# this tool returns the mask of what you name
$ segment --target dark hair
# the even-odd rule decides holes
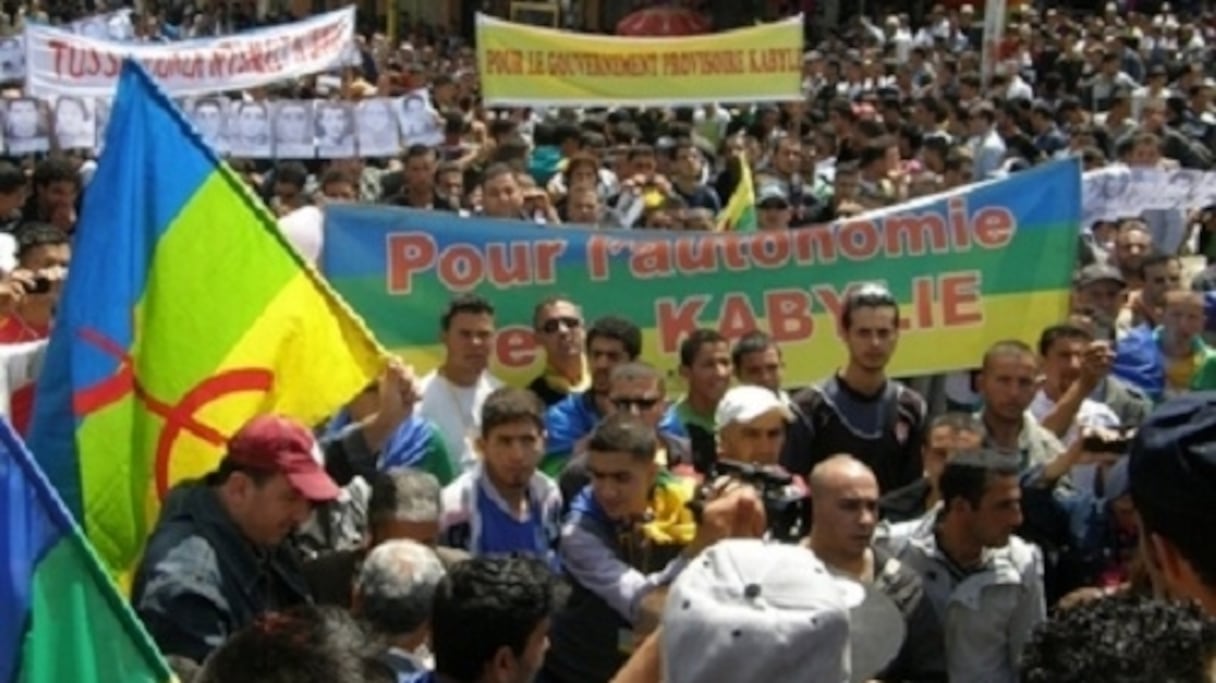
[[[531,391],[512,387],[502,387],[495,390],[486,397],[481,409],[481,436],[487,439],[493,430],[504,425],[527,421],[533,423],[539,431],[545,430],[545,407],[538,397]]]
[[[355,181],[352,175],[343,169],[337,168],[329,168],[323,175],[321,179],[320,186],[322,188],[335,183],[348,183],[353,185]]]
[[[408,162],[409,160],[422,157],[435,155],[435,149],[426,145],[418,144],[412,144],[407,148],[403,159]]]
[[[534,631],[557,610],[562,599],[561,590],[554,576],[544,563],[532,557],[476,557],[453,565],[436,590],[431,622],[432,642],[436,674],[458,681],[476,681],[500,649],[506,646],[517,656],[522,655]]]
[[[290,185],[302,190],[306,185],[308,177],[308,171],[302,162],[296,161],[285,161],[280,163],[275,167],[274,176],[275,183],[282,183]]]
[[[7,162],[0,162],[0,194],[7,194],[28,185],[28,180],[24,172],[16,166]]]
[[[981,421],[974,414],[962,412],[950,412],[936,416],[929,424],[928,428],[923,432],[924,443],[928,445],[933,432],[941,428],[947,428],[954,432],[965,432],[979,435],[984,431]]]
[[[513,168],[507,164],[499,162],[491,164],[483,173],[481,183],[483,186],[495,179],[504,175],[509,175],[514,179],[515,172]]]
[[[559,303],[568,303],[578,309],[578,306],[571,297],[563,295],[553,295],[545,298],[538,302],[534,308],[532,317],[534,329],[539,331],[541,320],[541,315],[546,308],[553,306]]]
[[[626,319],[618,316],[605,316],[593,322],[587,332],[586,343],[588,350],[596,339],[603,338],[618,341],[624,346],[628,359],[632,361],[637,359],[641,352],[642,340],[642,334],[640,329],[637,325]]]
[[[981,366],[984,370],[987,368],[991,360],[999,356],[1017,355],[1035,358],[1034,350],[1027,344],[1019,340],[1003,340],[995,343],[984,353]]]
[[[613,368],[611,374],[611,381],[648,380],[657,381],[661,391],[665,388],[665,378],[662,372],[650,364],[642,361],[633,361],[621,364]]]
[[[659,445],[654,429],[630,413],[619,412],[609,416],[599,423],[589,437],[587,451],[594,453],[626,453],[634,460],[641,462],[653,462]]]
[[[767,334],[756,329],[743,335],[733,346],[731,352],[732,363],[737,373],[745,356],[766,351],[771,348],[777,349],[780,356],[780,349],[774,340]]]
[[[496,313],[493,305],[486,299],[476,294],[466,293],[453,298],[440,318],[441,330],[446,331],[450,328],[451,322],[456,315],[463,314],[486,315],[492,316]]]
[[[205,683],[362,683],[369,653],[367,646],[369,635],[347,611],[339,608],[304,605],[281,612],[272,612],[261,615],[249,626],[233,635],[211,655],[197,681]]]
[[[50,224],[34,222],[20,224],[15,232],[17,247],[16,258],[21,262],[32,250],[44,246],[58,246],[70,243],[70,238],[64,231]]]
[[[1093,340],[1092,335],[1083,328],[1070,324],[1058,324],[1047,327],[1041,334],[1038,344],[1038,351],[1041,356],[1046,356],[1056,341],[1063,339],[1071,341],[1081,341],[1088,342]]]
[[[940,494],[946,511],[950,511],[951,503],[957,498],[962,498],[973,507],[978,507],[993,478],[1018,475],[1018,464],[1016,458],[993,451],[968,451],[957,455],[946,464],[939,481]]]
[[[35,187],[42,187],[59,182],[72,182],[77,188],[81,187],[81,177],[69,160],[56,158],[49,158],[37,163],[33,175],[33,182]]]
[[[842,303],[841,312],[841,326],[846,331],[850,329],[854,312],[861,308],[891,308],[894,312],[894,324],[898,330],[900,319],[900,311],[899,306],[891,292],[884,286],[876,284],[866,284],[849,292]]]
[[[422,522],[438,520],[440,516],[442,486],[435,476],[425,471],[404,467],[396,467],[383,471],[375,471],[369,483],[371,490],[366,509],[367,526],[373,529],[381,524],[397,521]]]
[[[1138,275],[1144,279],[1149,268],[1166,265],[1172,262],[1180,262],[1179,257],[1159,250],[1154,250],[1143,258],[1140,264]]]
[[[1208,670],[1216,654],[1216,622],[1194,604],[1166,601],[1131,593],[1086,602],[1071,608],[1058,610],[1051,619],[1039,627],[1025,649],[1021,664],[1022,683],[1083,683],[1196,682],[1208,680]]]
[[[257,488],[264,485],[280,472],[276,469],[256,468],[238,463],[227,457],[223,457],[212,474],[208,478],[208,483],[223,484],[235,473],[242,473],[250,479]]]
[[[704,328],[695,330],[681,342],[679,349],[680,367],[691,367],[701,349],[704,345],[726,343],[727,339],[715,330]]]

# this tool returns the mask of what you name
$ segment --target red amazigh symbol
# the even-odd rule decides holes
[[[269,392],[273,384],[274,374],[265,368],[242,368],[230,370],[205,378],[188,391],[176,405],[171,405],[150,394],[135,375],[131,356],[114,341],[93,330],[83,329],[80,334],[84,341],[98,347],[101,351],[118,359],[121,364],[116,374],[92,386],[77,391],[73,398],[74,410],[77,416],[84,417],[120,400],[132,392],[149,412],[162,418],[165,422],[157,443],[154,462],[155,481],[158,495],[162,500],[169,487],[170,462],[172,450],[183,430],[216,447],[222,446],[226,441],[226,435],[198,421],[195,416],[199,410],[217,400],[232,394],[257,391]]]

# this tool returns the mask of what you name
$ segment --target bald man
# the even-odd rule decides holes
[[[934,623],[931,604],[925,599],[920,576],[872,543],[878,519],[879,486],[875,475],[867,465],[849,454],[837,454],[819,463],[811,471],[808,482],[812,503],[813,530],[802,543],[817,555],[832,572],[871,587],[891,600],[904,617],[907,635],[896,659],[878,679],[887,680],[927,680],[920,675],[941,667],[934,660],[935,647],[924,638],[926,626]]]

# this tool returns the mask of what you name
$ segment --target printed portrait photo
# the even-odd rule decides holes
[[[226,116],[229,102],[224,98],[218,97],[207,97],[195,100],[187,109],[190,119],[203,140],[217,152],[221,154],[228,153],[228,144],[225,129]]]
[[[62,96],[55,101],[52,132],[56,148],[62,150],[74,150],[79,149],[92,150],[96,148],[97,133],[95,116],[92,102],[86,99],[70,96]]]
[[[268,106],[265,102],[245,101],[234,104],[229,113],[227,135],[230,154],[234,157],[256,159],[273,157],[273,150],[271,132],[271,120]]]
[[[350,103],[333,101],[321,101],[316,104],[316,123],[317,155],[321,158],[350,158],[355,156],[355,140],[352,107]]]
[[[6,101],[4,113],[6,146],[9,154],[18,155],[48,151],[50,143],[49,138],[48,111],[39,100],[31,98],[18,98]]]
[[[0,82],[9,82],[18,81],[24,78],[25,72],[24,42],[22,37],[18,36],[0,40]]]
[[[356,126],[359,155],[365,157],[389,157],[398,155],[401,150],[401,139],[396,117],[392,109],[392,101],[385,98],[375,98],[360,102],[356,108]]]
[[[274,151],[276,159],[303,159],[312,158],[317,154],[314,138],[313,111],[312,102],[304,100],[285,100],[276,102],[273,132],[274,136]]]

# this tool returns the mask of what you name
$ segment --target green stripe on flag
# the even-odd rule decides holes
[[[29,625],[23,646],[19,682],[26,683],[162,683],[171,680],[171,674],[151,640],[108,576],[102,571],[99,559],[85,544],[77,529],[61,540],[39,561],[34,578]]]

